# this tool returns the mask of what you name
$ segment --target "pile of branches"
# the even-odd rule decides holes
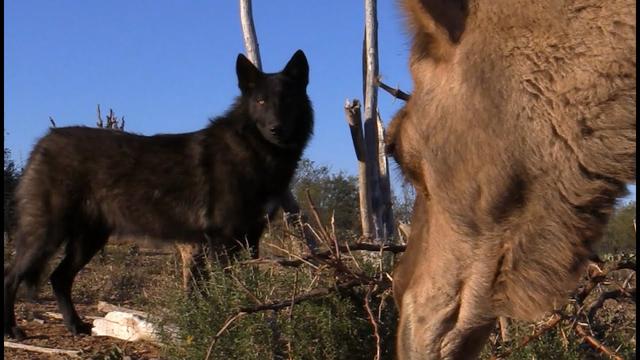
[[[295,305],[302,302],[318,300],[333,294],[339,294],[351,298],[364,309],[372,328],[372,334],[376,342],[377,355],[373,359],[381,359],[383,342],[380,327],[383,309],[391,293],[392,279],[390,273],[390,267],[385,265],[383,254],[399,254],[405,250],[405,245],[383,245],[373,243],[364,238],[354,243],[341,243],[336,235],[335,223],[332,215],[326,225],[307,191],[307,196],[315,225],[294,220],[294,225],[289,225],[290,217],[285,214],[283,221],[284,233],[298,244],[306,244],[305,254],[300,254],[269,243],[264,244],[287,256],[274,256],[263,258],[245,260],[230,266],[276,266],[286,268],[303,268],[312,272],[316,278],[332,279],[329,287],[315,287],[302,290],[295,286],[293,292],[289,298],[267,302],[263,302],[253,295],[251,289],[245,289],[250,298],[254,299],[254,305],[242,307],[229,316],[211,341],[209,353],[216,342],[235,321],[246,315],[264,311],[279,311],[287,308],[290,313]],[[371,258],[377,261],[375,270],[371,271]],[[372,304],[379,302],[371,300],[375,297],[380,301],[376,310]],[[357,288],[365,296],[354,295]],[[308,241],[307,236],[313,236],[315,241]],[[369,266],[362,264],[366,259]],[[314,243],[320,246],[308,246]],[[374,252],[376,256],[367,256]]]
[[[283,224],[288,235],[301,239],[305,236],[314,236],[316,241],[322,245],[318,248],[308,248],[306,255],[300,255],[271,244],[267,244],[288,255],[246,260],[240,264],[244,266],[273,265],[284,267],[306,267],[320,276],[329,272],[335,281],[331,287],[319,287],[299,292],[297,287],[289,298],[264,303],[257,301],[255,305],[240,308],[236,313],[231,314],[212,340],[211,347],[233,322],[245,315],[263,311],[277,311],[293,307],[300,302],[316,300],[335,293],[342,294],[358,287],[363,290],[365,295],[361,302],[370,322],[377,349],[374,359],[379,360],[382,355],[380,330],[382,307],[387,297],[391,295],[392,278],[390,272],[391,267],[383,262],[384,254],[401,254],[405,249],[404,245],[382,245],[364,241],[360,241],[350,244],[340,242],[336,235],[333,218],[329,219],[328,225],[322,220],[312,200],[307,194],[315,226],[305,223],[297,223],[306,228],[297,232],[294,226],[289,226],[285,216]],[[569,304],[562,309],[555,311],[545,320],[531,325],[532,331],[530,335],[517,339],[509,339],[507,320],[501,318],[495,333],[491,337],[491,359],[505,359],[539,339],[545,334],[555,329],[563,336],[564,342],[568,342],[566,334],[570,331],[575,333],[575,338],[592,347],[595,351],[615,359],[622,359],[616,352],[605,345],[593,331],[594,319],[607,300],[635,303],[636,294],[635,281],[635,255],[612,261],[591,263],[580,286],[570,298]],[[376,252],[378,264],[376,271],[365,271],[358,260],[368,256],[362,252]],[[371,309],[372,297],[380,297],[379,309]],[[307,244],[308,240],[297,242]]]
[[[573,333],[575,339],[589,346],[596,352],[613,359],[622,360],[616,349],[611,349],[597,334],[598,321],[597,316],[598,312],[602,311],[607,300],[615,301],[619,304],[631,303],[635,309],[636,296],[636,259],[634,255],[618,255],[606,262],[600,260],[590,263],[578,289],[572,294],[567,305],[555,311],[544,320],[536,324],[531,325],[531,334],[515,341],[509,338],[505,320],[500,322],[501,334],[494,334],[492,342],[492,352],[491,359],[505,359],[553,330],[557,330],[565,349],[569,346],[569,334]],[[619,329],[606,329],[610,331]]]

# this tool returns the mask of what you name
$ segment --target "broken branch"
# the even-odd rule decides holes
[[[409,100],[411,95],[403,91],[398,88],[394,88],[382,82],[380,77],[378,76],[376,79],[377,85],[388,93],[392,95],[394,97],[404,101],[408,101]]]
[[[623,358],[618,355],[613,351],[608,348],[598,340],[589,335],[587,331],[583,325],[577,324],[575,328],[576,333],[589,345],[597,351],[606,355],[616,360],[623,360]]]
[[[365,285],[367,284],[360,280],[353,280],[328,288],[320,288],[312,290],[300,295],[287,300],[273,302],[251,307],[244,307],[239,310],[239,312],[249,313],[253,313],[268,310],[279,310],[304,301],[321,298],[339,290],[346,290],[361,285]]]
[[[69,350],[54,348],[49,348],[31,345],[17,343],[6,341],[4,341],[4,348],[11,348],[29,351],[41,353],[52,354],[57,354],[64,355],[76,358],[80,358],[81,351],[73,350]]]

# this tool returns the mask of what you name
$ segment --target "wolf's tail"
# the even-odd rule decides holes
[[[49,203],[52,198],[48,187],[42,185],[42,167],[33,166],[33,162],[40,161],[39,153],[34,152],[16,189],[17,216],[17,227],[13,241],[15,249],[15,255],[10,267],[5,267],[5,283],[8,277],[14,277],[19,287],[21,282],[26,285],[28,298],[33,299],[37,293],[48,268],[48,263],[65,241],[66,237],[59,220],[64,217],[64,210],[52,208]]]

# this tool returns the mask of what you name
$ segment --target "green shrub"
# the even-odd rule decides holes
[[[602,254],[607,253],[616,253],[624,251],[635,251],[636,247],[635,232],[633,224],[636,214],[636,202],[632,201],[617,208],[611,217],[601,241],[597,244],[598,253]]]
[[[178,282],[165,284],[166,292],[152,307],[151,312],[161,325],[165,356],[174,359],[205,359],[209,350],[211,359],[371,359],[376,350],[376,343],[363,301],[366,289],[353,288],[348,290],[332,291],[327,295],[312,298],[278,310],[259,311],[238,316],[221,331],[230,319],[237,315],[239,310],[284,301],[316,289],[336,288],[335,274],[324,266],[317,269],[305,266],[297,268],[272,265],[246,265],[240,260],[223,270],[219,263],[208,267],[208,278],[191,297],[184,294]],[[381,299],[385,302],[382,307],[380,333],[382,340],[383,358],[392,358],[396,314],[391,297],[375,291],[371,298],[370,308],[377,314]],[[359,265],[372,271],[376,266],[363,262]]]

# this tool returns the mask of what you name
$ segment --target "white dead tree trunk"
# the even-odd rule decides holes
[[[364,133],[366,148],[366,152],[365,156],[368,193],[370,197],[372,222],[373,226],[373,233],[375,241],[381,241],[383,237],[380,185],[378,154],[377,98],[377,88],[375,83],[378,73],[377,42],[377,25],[376,0],[365,0],[365,34],[363,51],[364,89]]]
[[[378,75],[377,0],[365,0],[365,31],[363,51],[364,89],[364,132],[366,148],[366,168],[368,194],[370,198],[371,210],[370,215],[372,219],[374,240],[378,242],[388,242],[393,235],[393,218],[391,208],[390,186],[388,176],[386,155],[384,151],[384,130],[377,111],[378,88],[377,83]]]
[[[251,0],[240,0],[240,14],[244,43],[248,59],[261,71],[262,67],[258,43],[253,20],[252,11],[252,4]]]
[[[383,123],[378,111],[377,114],[378,146],[379,178],[381,201],[382,221],[385,233],[383,239],[386,242],[391,242],[394,232],[394,222],[392,206],[391,190],[389,173],[388,160],[386,155],[384,137],[385,139],[385,131]]]
[[[358,100],[351,101],[347,100],[345,107],[345,113],[349,126],[358,164],[359,172],[358,177],[359,181],[358,185],[359,189],[359,200],[362,235],[368,238],[372,236],[371,230],[372,226],[371,221],[372,219],[370,215],[371,211],[371,205],[367,182],[366,148],[362,131],[362,125],[360,104]]]
[[[388,169],[388,162],[384,148],[384,127],[377,110],[378,76],[377,12],[376,7],[376,0],[365,0],[365,33],[362,52],[364,112],[364,135],[362,129],[362,121],[360,117],[360,107],[357,100],[347,101],[345,108],[345,113],[350,129],[356,155],[359,163],[360,211],[363,236],[372,238],[377,242],[387,243],[391,241],[394,234],[394,225],[391,201],[391,193]]]

